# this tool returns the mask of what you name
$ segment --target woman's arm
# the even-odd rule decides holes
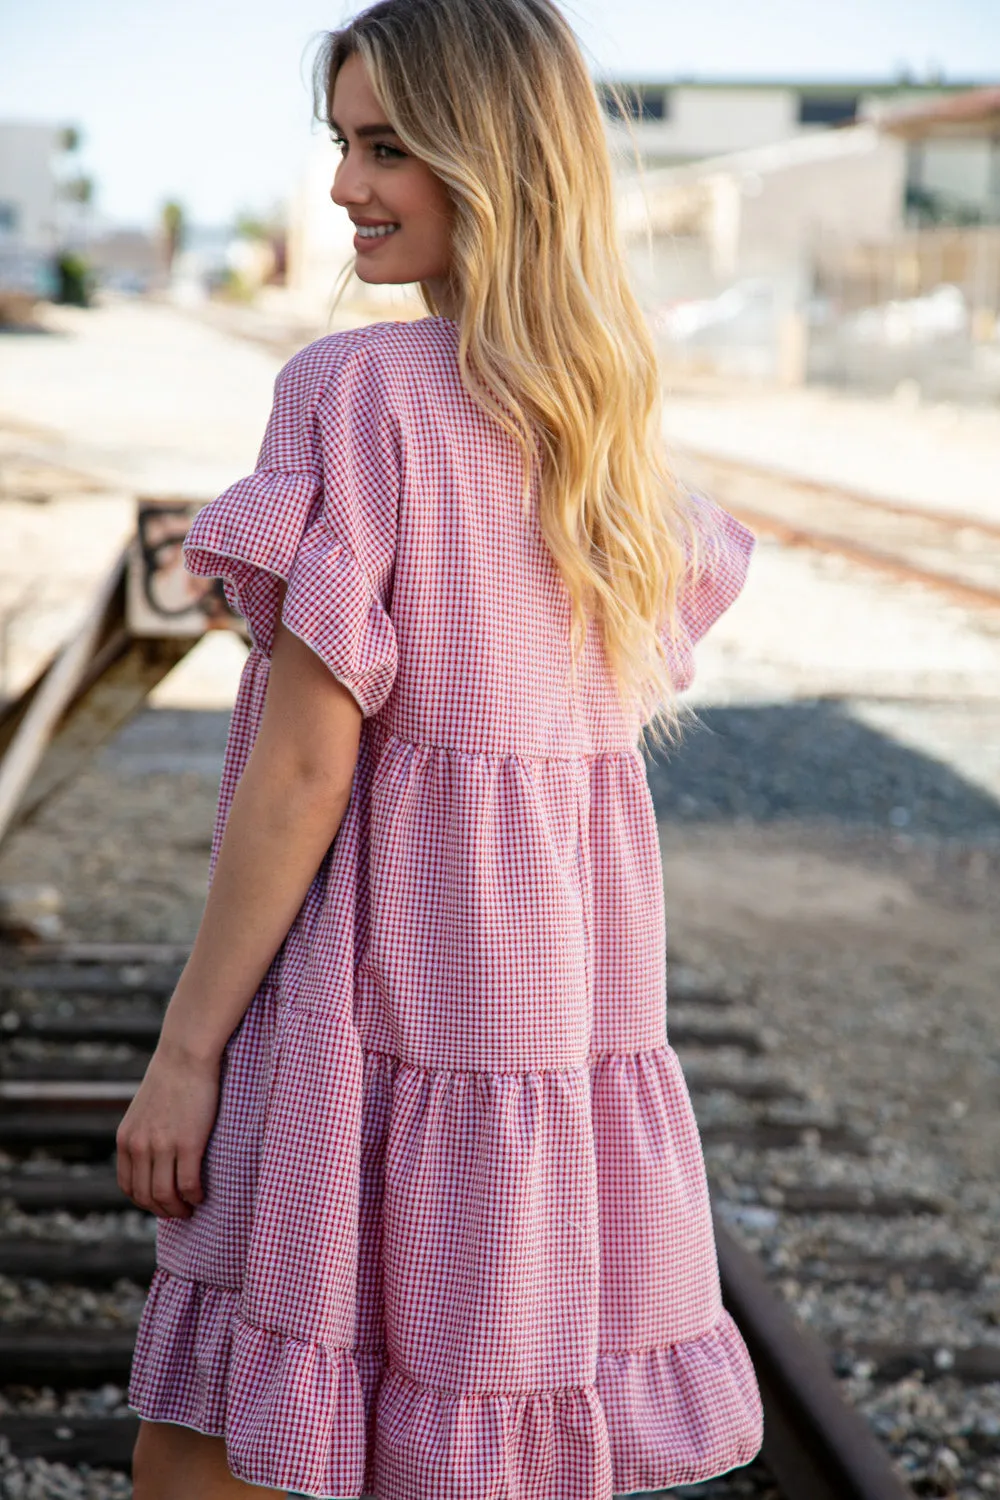
[[[118,1181],[128,1197],[161,1216],[190,1216],[192,1203],[201,1202],[200,1163],[217,1108],[220,1061],[227,1041],[241,1019],[294,920],[347,808],[356,763],[362,716],[356,700],[309,647],[279,624],[275,634],[266,697],[259,733],[232,802],[201,924],[190,956],[166,1010],[159,1041],[144,1078],[118,1130]]]

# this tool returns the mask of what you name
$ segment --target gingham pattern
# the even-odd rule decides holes
[[[592,1500],[701,1480],[747,1462],[761,1444],[761,1400],[745,1345],[722,1307],[701,1147],[683,1077],[667,1038],[661,861],[645,769],[593,633],[575,692],[568,687],[570,605],[531,511],[523,511],[517,448],[470,399],[459,381],[456,324],[430,318],[332,335],[305,348],[282,369],[257,469],[198,513],[185,549],[192,572],[221,576],[254,637],[232,719],[213,847],[213,869],[228,809],[261,718],[280,578],[288,583],[283,619],[355,694],[365,716],[352,797],[341,827],[279,954],[225,1052],[220,1108],[204,1163],[206,1199],[189,1220],[159,1221],[158,1266],[137,1338],[129,1401],[139,1414],[225,1436],[231,1470],[247,1481],[317,1497],[373,1494],[380,1500]],[[692,644],[740,591],[754,538],[706,500],[701,513],[719,537],[708,571],[686,589],[675,661],[689,682]]]

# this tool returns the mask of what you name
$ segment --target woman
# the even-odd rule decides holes
[[[615,242],[609,159],[596,95],[571,32],[549,0],[384,0],[326,39],[316,70],[320,96],[342,155],[330,196],[356,223],[356,272],[370,284],[418,282],[430,316],[321,337],[284,366],[256,470],[198,513],[185,547],[194,574],[220,576],[253,635],[227,746],[205,915],[145,1078],[118,1132],[122,1188],[158,1216],[158,1267],[137,1338],[129,1401],[143,1419],[135,1456],[136,1500],[206,1500],[249,1492],[406,1500],[591,1500],[700,1480],[748,1462],[761,1443],[760,1399],[746,1348],[721,1304],[701,1145],[676,1057],[666,1042],[664,922],[657,831],[640,750],[646,734],[672,736],[695,641],[740,591],[754,539],[736,521],[673,483],[660,453],[657,364]]]

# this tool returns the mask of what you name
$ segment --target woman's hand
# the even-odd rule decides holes
[[[162,1218],[191,1216],[194,1205],[202,1203],[201,1162],[219,1105],[220,1062],[183,1055],[164,1048],[162,1042],[153,1054],[144,1077],[117,1131],[117,1180],[122,1191],[138,1205]]]

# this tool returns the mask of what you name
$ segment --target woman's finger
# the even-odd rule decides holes
[[[189,1145],[183,1145],[178,1148],[176,1173],[178,1194],[189,1205],[197,1205],[203,1201],[204,1195],[201,1179],[201,1151]]]
[[[151,1191],[152,1158],[149,1149],[133,1145],[130,1152],[131,1172],[131,1188],[130,1197],[137,1206],[146,1210],[155,1212]]]
[[[178,1197],[176,1182],[176,1150],[173,1144],[156,1149],[153,1156],[151,1178],[151,1195],[155,1211],[161,1216],[174,1217],[188,1217],[192,1209]]]

